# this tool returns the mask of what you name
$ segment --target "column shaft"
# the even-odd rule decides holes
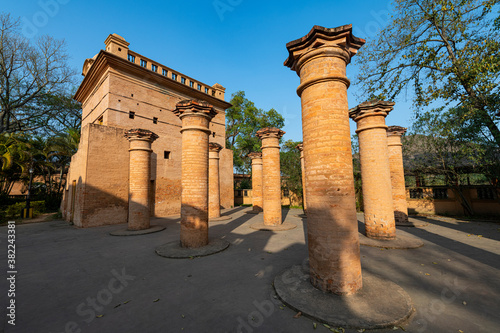
[[[299,144],[298,146],[297,144],[297,149],[298,149],[300,153],[301,173],[302,184],[303,192],[303,209],[305,213],[307,210],[307,203],[305,191],[306,186],[305,181],[305,165],[304,161],[303,144]]]
[[[408,223],[408,215],[406,193],[404,171],[401,137],[405,132],[406,128],[395,126],[390,126],[387,131],[387,137],[389,154],[389,158],[391,178],[395,221],[397,223]]]
[[[307,198],[307,226],[311,283],[320,290],[341,294],[352,294],[362,288],[362,281],[358,229],[356,211],[347,96],[349,81],[346,76],[346,65],[365,41],[352,35],[352,25],[329,29],[315,25],[307,35],[287,44],[289,56],[284,65],[296,71],[300,78],[300,84],[296,92],[301,97],[302,111],[303,143],[305,170],[305,194]]]
[[[282,224],[281,193],[280,155],[279,138],[285,133],[277,128],[265,128],[258,131],[257,134],[262,140],[263,183],[263,214],[264,224],[267,225],[274,226]]]
[[[363,198],[365,228],[367,237],[386,240],[394,239],[396,236],[396,232],[393,207],[392,190],[387,142],[387,127],[385,124],[385,118],[395,103],[389,102],[370,101],[361,104],[357,107],[350,110],[350,116],[357,122],[357,131],[359,142]]]
[[[178,114],[182,121],[182,169],[181,182],[182,186],[181,205],[181,231],[180,238],[182,247],[193,248],[201,247],[207,245],[209,241],[208,236],[208,166],[209,124],[215,113],[212,106],[205,102],[195,101],[185,101],[178,103],[174,113]]]
[[[125,132],[130,144],[129,155],[129,203],[128,226],[128,230],[142,230],[150,228],[150,195],[151,161],[151,143],[157,138],[156,134],[146,130],[136,129]]]
[[[252,198],[253,212],[257,213],[263,211],[263,168],[262,153],[250,153],[249,156],[252,160]]]
[[[220,217],[220,187],[219,164],[219,152],[222,148],[219,144],[215,143],[210,143],[209,146],[209,213],[208,218],[216,218]]]

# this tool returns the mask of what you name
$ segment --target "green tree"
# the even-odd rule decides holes
[[[28,168],[27,166],[29,159],[27,139],[24,135],[8,134],[0,134],[0,160],[1,164],[0,173],[0,197],[8,195],[16,181],[20,181],[27,173]]]
[[[260,151],[261,143],[255,134],[259,129],[267,127],[273,127],[282,128],[284,125],[284,119],[274,108],[267,111],[255,107],[254,103],[247,99],[243,91],[238,91],[232,95],[231,103],[232,107],[226,110],[226,148],[233,150],[233,161],[235,169],[239,172],[245,173],[249,173],[251,164],[250,159],[246,156],[251,152],[256,151]]]
[[[22,35],[19,20],[14,19],[8,14],[0,13],[0,133],[7,133],[40,129],[57,116],[56,110],[51,106],[53,97],[66,94],[69,86],[73,84],[75,72],[67,64],[68,57],[65,52],[65,41],[57,40],[49,36],[43,36],[31,42]]]
[[[353,160],[353,168],[354,182],[356,202],[356,207],[357,211],[363,211],[363,200],[362,185],[361,170],[361,166],[359,152],[359,144],[358,135],[354,134],[351,138],[351,145]]]
[[[281,145],[280,158],[280,164],[282,179],[282,189],[288,190],[290,194],[293,194],[297,196],[299,200],[303,202],[302,169],[301,171],[300,153],[296,146],[302,142],[296,142],[291,140],[287,140]]]
[[[471,204],[463,193],[464,185],[468,185],[463,180],[466,174],[486,174],[490,176],[490,183],[493,184],[494,174],[498,168],[498,157],[500,151],[492,141],[483,140],[485,137],[477,136],[473,121],[467,122],[456,116],[468,112],[463,108],[459,107],[446,110],[442,107],[425,112],[414,122],[410,134],[403,138],[403,147],[406,164],[406,168],[414,174],[419,175],[426,175],[428,179],[434,178],[439,179],[440,185],[445,185],[453,190],[468,215],[474,214]]]
[[[500,0],[394,0],[395,12],[388,24],[379,34],[378,38],[368,43],[360,51],[356,61],[361,65],[360,80],[364,94],[380,94],[392,99],[409,88],[414,89],[414,104],[418,113],[433,103],[440,103],[452,107],[440,109],[443,112],[457,111],[456,106],[460,107],[462,117],[477,119],[477,129],[489,136],[500,147],[500,133],[495,116],[499,110],[500,98],[499,91],[500,47],[498,31],[494,31],[492,12]]]

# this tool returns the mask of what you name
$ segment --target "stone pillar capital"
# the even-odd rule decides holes
[[[247,155],[252,161],[253,162],[255,160],[261,160],[262,158],[262,153],[258,152],[252,152]]]
[[[210,142],[209,145],[209,152],[219,153],[223,148],[220,144],[214,142]]]
[[[275,138],[280,139],[286,132],[283,131],[277,128],[271,127],[267,127],[257,131],[256,134],[257,137],[262,140],[269,138]]]
[[[210,121],[217,113],[211,104],[205,101],[199,100],[184,100],[177,103],[176,108],[172,111],[176,115],[181,119],[187,116],[199,116],[208,118]]]
[[[395,102],[375,100],[364,102],[353,108],[349,110],[349,117],[357,123],[357,127],[356,134],[365,130],[379,128],[387,129],[387,125],[385,123],[385,118],[393,108]],[[372,117],[379,117],[378,121]],[[366,120],[368,118],[373,118],[370,121]]]
[[[129,141],[134,140],[140,140],[147,141],[151,143],[155,141],[159,136],[156,134],[148,130],[142,129],[131,129],[126,131],[125,131],[124,135]]]
[[[389,126],[387,130],[387,136],[398,136],[400,137],[406,133],[407,130],[408,129],[400,126],[396,126],[392,125],[394,126]]]
[[[396,146],[402,146],[401,138],[406,132],[407,128],[406,128],[399,126],[389,126],[387,130],[387,135],[388,145],[389,147]]]
[[[375,100],[371,100],[373,101],[368,101],[364,102],[353,108],[349,110],[349,117],[356,122],[363,118],[371,116],[381,116],[386,117],[391,110],[392,112],[395,102]]]
[[[297,149],[302,153],[303,151],[303,144],[301,143],[297,145],[296,148]]]
[[[315,25],[306,36],[290,42],[286,44],[289,54],[288,58],[283,64],[299,74],[302,64],[309,58],[316,56],[324,56],[328,57],[335,56],[344,58],[346,62],[346,66],[350,62],[350,58],[356,54],[358,49],[365,43],[365,40],[355,37],[352,33],[352,25],[346,25],[335,28],[326,28]]]

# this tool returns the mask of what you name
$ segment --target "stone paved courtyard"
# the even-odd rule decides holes
[[[16,326],[7,325],[5,292],[9,289],[5,276],[0,281],[2,315],[0,325],[1,332],[242,332],[331,332],[323,325],[303,316],[294,319],[296,312],[281,304],[275,297],[272,282],[276,275],[290,266],[306,263],[305,219],[299,218],[300,210],[282,210],[285,221],[299,225],[295,229],[281,232],[257,231],[250,228],[251,224],[262,221],[262,215],[246,214],[252,207],[237,207],[222,213],[233,216],[232,220],[210,223],[210,238],[223,238],[232,243],[228,249],[212,256],[190,259],[166,259],[155,254],[155,248],[165,243],[179,239],[179,217],[152,219],[152,224],[167,226],[165,231],[136,237],[113,237],[108,233],[124,226],[108,226],[78,230],[62,221],[54,221],[16,226],[16,258],[18,271],[16,283]],[[430,224],[420,228],[397,228],[402,232],[423,239],[425,246],[410,250],[391,250],[361,246],[363,272],[369,272],[397,283],[411,296],[416,312],[409,323],[400,328],[376,330],[372,332],[392,332],[403,329],[409,332],[497,332],[500,328],[500,222],[470,222],[441,217],[425,219]],[[6,258],[7,226],[0,227],[1,258]],[[2,275],[6,272],[6,259],[2,263]],[[344,332],[359,332],[355,328]],[[357,218],[362,221],[362,213]]]

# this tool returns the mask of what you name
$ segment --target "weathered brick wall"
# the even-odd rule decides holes
[[[81,211],[81,227],[86,227],[99,226],[105,224],[118,224],[127,222],[128,208],[129,145],[128,141],[124,136],[124,129],[118,128],[89,124],[89,134],[86,177],[83,182],[85,187],[83,192],[84,196],[83,208]]]

